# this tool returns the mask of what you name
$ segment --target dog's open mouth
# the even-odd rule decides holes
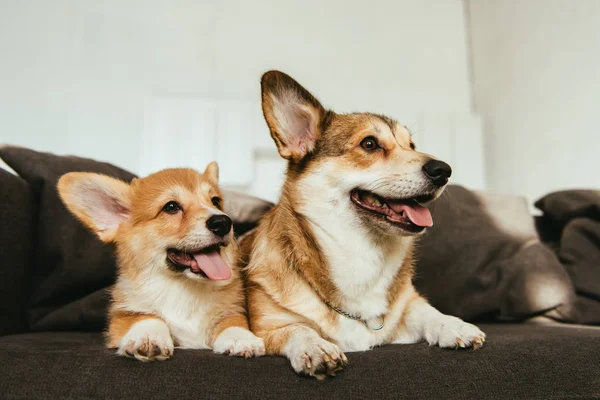
[[[222,258],[220,251],[220,245],[216,245],[193,252],[189,252],[171,248],[167,250],[167,260],[172,267],[179,271],[189,270],[194,274],[213,280],[228,280],[231,276],[231,269]]]
[[[430,211],[425,207],[420,205],[433,199],[433,195],[426,195],[405,199],[398,199],[384,198],[373,193],[365,190],[356,189],[351,192],[351,199],[358,207],[374,215],[402,228],[407,231],[415,233],[421,232],[427,227],[431,227],[433,223]]]

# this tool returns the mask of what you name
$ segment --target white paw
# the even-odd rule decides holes
[[[160,361],[168,359],[172,356],[174,349],[174,345],[168,327],[164,322],[157,319],[146,319],[134,324],[123,338],[117,351],[118,354],[130,357],[134,357],[143,362],[156,360]]]
[[[319,337],[309,336],[304,336],[296,338],[289,341],[286,345],[284,351],[290,360],[292,367],[297,373],[312,376],[322,381],[327,376],[334,376],[337,371],[342,370],[348,362],[347,358],[338,346]]]
[[[465,322],[458,318],[446,315],[441,315],[437,318],[432,320],[425,325],[425,339],[431,345],[437,345],[443,348],[466,348],[471,347],[475,350],[481,347],[485,341],[486,335],[476,326]]]
[[[236,327],[231,327],[226,329],[218,336],[213,345],[213,352],[220,354],[228,354],[232,356],[237,356],[249,358],[255,356],[261,356],[265,354],[265,348],[263,339],[257,337],[252,333],[244,328]]]

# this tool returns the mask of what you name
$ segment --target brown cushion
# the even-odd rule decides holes
[[[25,315],[30,278],[32,274],[34,233],[37,210],[29,185],[19,177],[0,169],[0,292],[0,336],[27,330],[26,315]]]
[[[593,220],[600,221],[600,190],[566,190],[551,193],[541,198],[535,202],[535,206],[543,212],[543,217],[548,223],[552,224],[552,228],[560,232],[564,228],[567,223],[576,218],[587,218]]]
[[[575,218],[564,227],[560,243],[559,256],[574,284],[578,297],[578,308],[581,322],[589,324],[600,324],[600,221],[587,218]]]
[[[577,294],[577,306],[581,322],[589,324],[600,324],[600,190],[567,190],[548,194],[534,204],[544,213],[538,219],[538,228],[542,230],[545,239],[551,241],[559,257],[572,280]]]
[[[39,216],[37,226],[37,238],[29,312],[30,329],[37,330],[74,329],[93,330],[101,330],[105,326],[104,315],[108,297],[105,290],[115,279],[113,248],[101,242],[66,210],[58,196],[56,184],[60,176],[71,171],[84,171],[102,173],[128,181],[135,175],[109,164],[76,157],[63,157],[22,148],[12,147],[0,148],[0,158],[30,184],[39,204]]]
[[[230,216],[234,222],[234,230],[236,235],[240,236],[257,226],[257,223],[264,214],[272,208],[274,204],[268,201],[249,195],[226,189],[222,189],[224,200],[224,212]]]
[[[415,285],[440,311],[468,319],[487,317],[515,320],[541,314],[565,321],[577,321],[574,288],[567,273],[553,252],[538,240],[534,222],[525,199],[514,196],[487,194],[470,191],[460,186],[450,186],[445,194],[431,206],[434,225],[424,236],[418,244]]]
[[[134,178],[134,174],[110,164],[73,156],[60,156],[17,147],[0,147],[0,158],[30,184],[40,208],[38,223],[31,298],[29,310],[29,322],[32,330],[68,330],[75,329],[97,331],[105,328],[105,315],[108,298],[106,290],[115,280],[115,262],[113,246],[104,244],[67,211],[58,196],[56,184],[61,175],[73,171],[81,171],[101,173],[128,181]],[[252,224],[252,214],[255,222],[263,211],[270,207],[270,203],[245,196],[240,197],[234,192],[226,192],[225,205],[231,202],[234,207],[232,217],[235,226],[236,216],[241,215],[245,230]]]

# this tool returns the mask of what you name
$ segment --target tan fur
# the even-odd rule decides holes
[[[191,169],[167,169],[141,179],[135,179],[130,184],[98,174],[70,173],[62,177],[57,185],[60,195],[68,209],[104,241],[115,242],[118,262],[118,279],[111,292],[112,298],[108,316],[107,347],[119,349],[120,354],[134,356],[144,361],[169,358],[173,346],[200,348],[213,348],[220,335],[229,328],[237,328],[247,331],[247,335],[236,341],[235,334],[221,345],[233,355],[260,355],[262,342],[258,339],[244,348],[245,339],[252,342],[253,335],[248,331],[243,284],[236,264],[237,248],[231,233],[226,236],[227,244],[220,249],[221,256],[232,269],[231,279],[224,281],[214,281],[196,276],[189,272],[172,270],[167,262],[167,248],[199,249],[216,245],[219,239],[206,228],[206,221],[213,215],[222,214],[222,196],[218,186],[218,166],[211,162],[203,175]],[[176,213],[163,212],[163,205],[174,200],[182,208]],[[160,341],[161,353],[154,354],[141,347]],[[143,336],[143,329],[155,330],[157,338],[150,332],[147,339],[124,339],[134,334]]]
[[[355,215],[349,215],[350,223],[364,231],[360,244],[381,253],[382,277],[375,276],[372,284],[385,290],[383,295],[373,297],[375,311],[384,302],[383,310],[372,316],[385,317],[385,326],[379,331],[367,329],[361,322],[351,320],[339,314],[329,306],[334,305],[352,313],[369,313],[369,308],[360,310],[360,300],[338,286],[344,274],[333,270],[331,250],[323,248],[337,242],[327,231],[309,212],[321,207],[320,215],[326,216],[339,205],[337,199],[320,203],[317,194],[337,185],[337,181],[353,174],[371,171],[375,182],[378,178],[376,171],[389,175],[398,170],[397,185],[403,182],[410,189],[410,176],[404,179],[404,171],[413,170],[420,174],[422,165],[433,158],[429,155],[417,152],[408,129],[386,117],[369,113],[340,114],[324,109],[314,96],[288,76],[278,71],[269,71],[262,78],[263,112],[280,155],[288,161],[287,175],[279,202],[262,220],[256,231],[244,238],[242,244],[248,282],[248,302],[251,329],[265,340],[267,354],[288,356],[295,371],[322,379],[325,375],[333,375],[346,364],[346,357],[340,350],[366,350],[372,346],[395,342],[405,343],[426,340],[446,345],[446,334],[438,332],[446,317],[429,306],[418,294],[412,285],[414,236],[395,231],[391,234]],[[368,152],[360,145],[367,136],[377,138],[378,151]],[[432,332],[419,317],[421,308],[436,328]],[[471,340],[475,348],[483,342],[484,334]],[[367,287],[355,289],[367,296],[371,289]],[[395,266],[385,262],[399,258]],[[470,345],[471,339],[467,338],[462,344]],[[364,269],[376,267],[364,264]],[[346,328],[357,333],[345,332]]]

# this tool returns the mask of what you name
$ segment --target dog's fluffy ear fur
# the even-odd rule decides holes
[[[219,169],[218,164],[214,161],[210,163],[209,163],[206,168],[204,172],[204,176],[215,185],[218,185],[219,175]]]
[[[110,242],[114,241],[117,230],[120,224],[128,220],[130,216],[131,198],[130,185],[122,181],[104,175],[92,173],[71,172],[62,176],[58,182],[57,186],[60,197],[66,207],[104,242]]]
[[[279,71],[269,71],[263,75],[261,81],[263,113],[279,152],[283,158],[297,162],[301,160],[314,149],[315,143],[321,134],[322,122],[327,112],[315,97],[289,76]]]

